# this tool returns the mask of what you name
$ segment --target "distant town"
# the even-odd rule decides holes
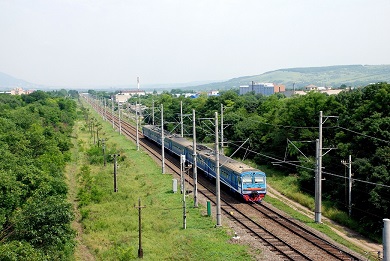
[[[285,85],[281,84],[271,83],[261,83],[253,82],[248,85],[241,85],[239,88],[239,94],[243,95],[251,92],[255,94],[261,94],[265,96],[269,96],[278,93],[284,94],[286,97],[290,97],[293,95],[305,95],[309,92],[312,91],[324,93],[330,95],[335,95],[341,92],[343,89],[334,89],[331,87],[317,86],[313,84],[308,85],[303,88],[303,90],[286,90]],[[143,96],[149,93],[143,90],[124,90],[118,92],[115,96],[115,100],[120,103],[126,102],[129,98],[138,95],[138,96]],[[8,91],[0,92],[1,93],[12,95],[21,95],[23,94],[28,95],[36,90],[25,90],[19,86]],[[186,97],[193,98],[197,98],[202,92],[198,92],[196,93],[188,93],[176,94],[178,95],[182,95]],[[219,96],[219,90],[212,90],[207,92],[207,96]]]

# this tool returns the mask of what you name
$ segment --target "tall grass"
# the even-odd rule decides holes
[[[98,260],[128,260],[137,258],[138,246],[138,208],[135,207],[141,198],[142,210],[142,246],[145,260],[254,260],[249,247],[242,245],[228,243],[233,233],[229,228],[215,228],[215,222],[212,218],[205,215],[206,211],[204,206],[193,208],[193,202],[190,195],[187,199],[187,229],[182,229],[182,194],[172,192],[172,175],[166,174],[161,174],[161,168],[144,151],[137,151],[133,143],[113,130],[111,124],[103,122],[102,136],[107,140],[106,145],[109,151],[119,153],[117,178],[118,184],[118,192],[114,192],[113,185],[113,162],[109,163],[104,167],[89,133],[82,128],[82,121],[76,124],[79,149],[78,156],[80,166],[77,173],[79,189],[78,194],[83,232],[82,238],[84,243]]]

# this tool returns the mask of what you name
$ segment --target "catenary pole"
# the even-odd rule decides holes
[[[219,157],[219,140],[218,142],[219,137],[218,132],[219,132],[218,125],[218,112],[215,112],[215,159],[216,179],[216,197],[217,201],[216,208],[216,214],[217,222],[216,226],[221,226],[221,214],[220,195],[220,176]]]
[[[185,156],[184,155],[180,155],[180,190],[183,195],[184,191],[184,176],[183,172],[184,170],[184,166]]]
[[[181,137],[184,137],[184,131],[183,116],[183,105],[181,100],[180,103],[180,117],[181,133]]]
[[[140,147],[139,138],[139,122],[138,107],[139,104],[136,101],[136,141],[137,151],[139,151],[139,145]]]
[[[342,160],[341,163],[348,168],[348,204],[349,216],[351,216],[352,204],[351,200],[352,182],[352,164],[351,155],[349,155],[348,161]]]
[[[162,174],[166,173],[165,172],[165,153],[164,144],[165,140],[164,133],[164,128],[163,111],[163,104],[161,104],[161,143],[162,149],[161,147],[162,153],[161,152],[162,158]]]
[[[136,137],[137,151],[139,151],[139,145],[140,147],[139,140],[139,123],[141,116],[141,111],[140,94],[140,79],[141,78],[137,77],[137,81],[138,95],[138,107],[136,102]],[[139,108],[139,112],[138,110]]]
[[[106,98],[103,97],[104,107],[104,115],[103,118],[105,122],[107,120],[106,111]]]
[[[224,144],[223,129],[224,128],[223,125],[224,127],[223,122],[223,105],[221,102],[221,124],[220,128],[221,136],[221,154],[224,155]]]
[[[185,159],[185,155],[181,155],[180,157],[181,173],[181,185],[183,196],[183,229],[186,229],[186,197],[185,180]]]
[[[384,218],[386,219],[383,219],[384,224],[383,231],[383,259],[381,260],[386,261],[390,261],[390,219]]]
[[[319,120],[319,134],[318,145],[317,154],[318,152],[317,171],[318,181],[316,181],[317,187],[316,185],[317,190],[315,191],[315,195],[317,195],[315,205],[316,203],[315,218],[315,222],[317,223],[321,223],[322,202],[322,131],[323,117],[323,113],[324,112],[320,111]]]
[[[197,161],[196,142],[196,134],[195,115],[195,109],[193,109],[193,171],[194,189],[194,207],[198,208],[198,197],[197,192],[198,194],[197,181]]]
[[[319,169],[319,139],[316,139],[316,159],[315,178],[315,222],[317,223],[321,223],[321,179]]]
[[[114,97],[113,95],[111,99],[112,101],[112,126],[115,130],[114,119]]]
[[[321,223],[321,212],[322,204],[321,200],[322,194],[322,157],[326,154],[331,150],[334,148],[327,148],[328,150],[327,152],[323,153],[323,124],[330,118],[338,118],[338,116],[323,116],[323,112],[321,111],[320,110],[319,117],[319,129],[318,150],[318,162],[317,166],[318,174],[318,191],[315,193],[318,194],[316,202],[316,216],[315,220],[317,223]]]
[[[349,212],[349,216],[351,216],[352,204],[351,198],[352,184],[352,164],[351,155],[349,155],[348,164],[348,178],[349,182],[348,191],[349,191],[348,196],[349,194],[348,201],[349,205],[348,206]]]
[[[120,106],[121,108],[119,101],[118,102],[118,113],[119,127],[119,132],[120,136],[122,134],[121,121],[121,111]]]
[[[154,116],[155,113],[154,100],[152,100],[152,124],[154,127],[155,123],[155,114]]]

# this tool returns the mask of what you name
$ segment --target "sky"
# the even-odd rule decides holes
[[[184,83],[198,81],[222,81],[237,77],[261,74],[265,72],[284,68],[360,64],[390,64],[390,0],[384,0],[104,0],[0,0],[0,72],[34,83],[55,86],[136,85],[138,76],[141,84]]]

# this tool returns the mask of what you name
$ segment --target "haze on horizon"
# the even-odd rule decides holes
[[[0,71],[33,83],[56,86],[135,85],[138,75],[142,84],[173,83],[213,80],[225,80],[236,77],[259,74],[269,71],[283,68],[357,64],[390,64],[390,35],[387,30],[390,20],[390,0],[321,0],[317,1],[305,0],[243,0],[150,0],[144,1],[126,0],[0,0]]]

